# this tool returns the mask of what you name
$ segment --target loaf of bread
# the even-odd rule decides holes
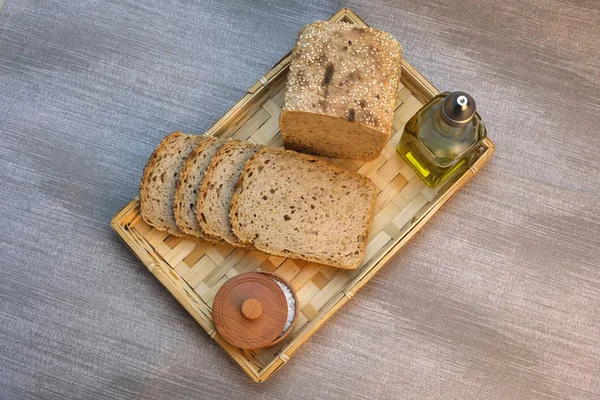
[[[343,22],[333,23],[318,21],[300,31],[293,53],[288,76],[283,109],[280,119],[280,127],[286,148],[306,153],[330,157],[363,160],[376,159],[389,139],[400,77],[402,54],[401,46],[390,34],[376,29],[359,27]]]
[[[375,186],[368,178],[306,155],[292,151],[275,148],[264,148],[258,152],[247,162],[232,199],[230,213],[233,232],[242,241],[270,254],[306,260],[346,269],[356,269],[363,259],[368,231],[372,218],[376,194]]]
[[[173,207],[175,196],[177,180],[187,157],[195,147],[206,139],[204,136],[198,136],[186,135],[180,132],[174,132],[163,139],[153,153],[144,169],[140,189],[140,205],[142,218],[150,225],[161,230],[166,230],[170,233],[179,236],[184,236],[184,232],[179,229],[176,223]]]
[[[193,150],[186,159],[176,186],[175,200],[172,204],[177,225],[182,231],[190,235],[203,239],[216,241],[220,240],[206,233],[199,224],[196,211],[199,190],[207,169],[218,150],[224,145],[225,141],[209,137],[193,149]]]
[[[232,196],[237,182],[246,163],[261,147],[250,142],[241,142],[237,140],[232,140],[223,145],[215,155],[207,170],[199,190],[199,198],[197,204],[197,217],[203,231],[210,235],[221,238],[233,245],[240,246],[242,244],[232,231],[229,219],[229,212]]]

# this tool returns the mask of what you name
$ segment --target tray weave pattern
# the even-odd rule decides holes
[[[371,162],[329,159],[327,161],[369,177],[378,188],[375,213],[368,239],[365,259],[358,269],[350,271],[299,260],[288,259],[220,244],[173,236],[148,226],[140,216],[139,201],[135,199],[116,215],[112,222],[113,229],[136,254],[140,259],[207,332],[255,382],[264,381],[286,362],[289,358],[312,334],[365,284],[427,221],[443,204],[485,165],[494,152],[494,145],[488,138],[484,141],[479,158],[469,170],[455,181],[435,190],[427,187],[395,151],[405,124],[423,104],[439,92],[408,63],[403,61],[401,83],[393,121],[391,137],[380,156]],[[281,342],[269,348],[253,351],[235,348],[225,341],[215,330],[211,314],[214,297],[221,286],[229,279],[239,274],[251,271],[273,272],[290,282],[297,294],[299,305],[298,318],[292,332]],[[256,83],[240,101],[207,131],[208,135],[233,138],[279,148],[283,143],[278,124],[284,93],[285,81],[290,59],[289,54]],[[348,9],[342,9],[330,19],[367,26],[358,16]]]

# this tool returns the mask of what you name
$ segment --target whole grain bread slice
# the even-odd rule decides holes
[[[311,261],[345,269],[356,269],[364,257],[366,241],[373,214],[376,192],[374,184],[367,178],[307,155],[275,148],[264,148],[258,152],[247,162],[232,199],[230,214],[233,232],[243,241],[266,253]]]
[[[177,180],[187,157],[197,145],[203,142],[206,138],[202,136],[187,135],[180,132],[175,132],[165,137],[153,153],[144,169],[140,187],[140,205],[142,217],[149,225],[161,230],[166,230],[170,233],[179,236],[186,236],[177,226],[173,210]]]
[[[196,211],[199,189],[208,167],[211,162],[213,157],[226,141],[209,137],[195,148],[193,150],[186,159],[176,186],[175,199],[173,206],[175,218],[178,227],[187,234],[207,240],[219,240],[211,235],[207,234],[198,223],[197,215]]]
[[[202,229],[208,234],[219,237],[233,245],[239,246],[243,245],[232,230],[229,218],[229,211],[233,192],[246,163],[261,147],[250,142],[241,142],[237,140],[232,140],[222,146],[215,155],[207,170],[199,190],[199,197],[196,208],[198,220]]]

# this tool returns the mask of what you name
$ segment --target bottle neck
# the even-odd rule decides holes
[[[436,116],[435,121],[435,127],[438,132],[444,136],[449,137],[459,137],[463,135],[466,129],[465,129],[468,124],[457,125],[448,123],[444,118],[442,114],[442,110],[440,109]]]

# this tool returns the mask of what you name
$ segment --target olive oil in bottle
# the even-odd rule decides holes
[[[397,149],[400,154],[429,187],[434,187],[467,170],[475,159],[479,143],[487,136],[486,129],[476,109],[475,102],[471,96],[463,92],[445,92],[435,97],[414,115],[406,124]]]

